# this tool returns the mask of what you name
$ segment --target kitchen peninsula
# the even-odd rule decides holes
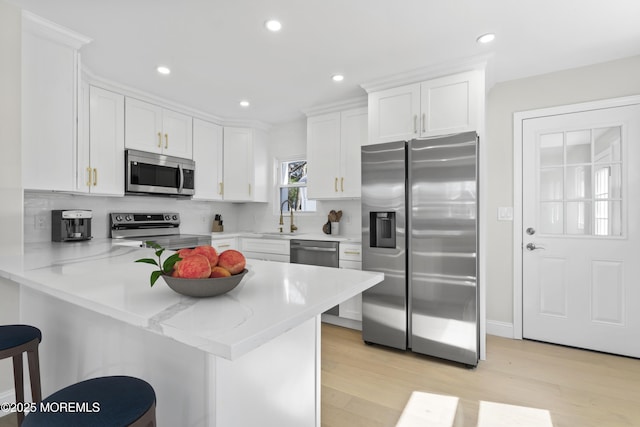
[[[247,425],[320,426],[320,313],[380,282],[384,275],[377,273],[247,259],[248,273],[238,287],[223,296],[199,299],[185,297],[175,293],[160,279],[153,288],[149,288],[149,275],[154,267],[147,264],[135,263],[136,259],[153,256],[151,249],[112,245],[110,239],[96,239],[89,242],[28,244],[22,257],[0,257],[0,276],[20,287],[20,322],[37,326],[43,333],[40,354],[43,394],[48,395],[65,386],[91,377],[120,374],[137,376],[151,383],[157,394],[158,426],[230,426]]]

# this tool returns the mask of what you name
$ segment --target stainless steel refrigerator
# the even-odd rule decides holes
[[[362,227],[363,269],[384,272],[384,281],[363,293],[363,319],[362,332],[364,341],[412,351],[475,366],[479,358],[478,263],[478,204],[477,153],[478,139],[475,131],[442,137],[362,146]]]

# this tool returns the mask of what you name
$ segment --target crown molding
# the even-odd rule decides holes
[[[301,111],[307,116],[311,116],[356,108],[362,107],[366,107],[368,100],[367,96],[362,96],[335,102],[315,106],[304,109]]]
[[[77,50],[88,43],[92,42],[92,39],[77,32],[45,19],[26,10],[22,10],[22,21],[23,29],[33,34],[45,37],[71,47]]]
[[[360,85],[368,93],[420,82],[423,81],[472,70],[484,70],[486,67],[491,55],[481,55],[448,62],[426,67],[418,68],[402,73],[397,73],[367,82]]]

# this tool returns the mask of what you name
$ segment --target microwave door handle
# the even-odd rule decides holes
[[[182,193],[184,185],[184,172],[180,163],[179,165],[178,163],[179,179],[178,193]]]

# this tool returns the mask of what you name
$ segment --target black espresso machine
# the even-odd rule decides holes
[[[52,241],[56,242],[79,241],[88,240],[92,238],[91,233],[92,210],[52,210]]]

